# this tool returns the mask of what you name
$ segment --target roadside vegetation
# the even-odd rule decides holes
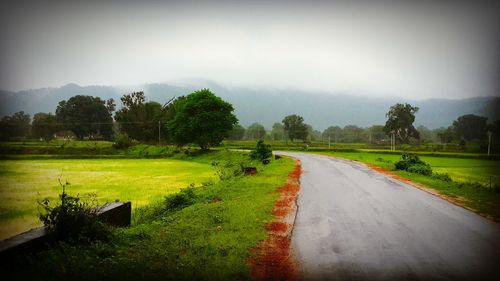
[[[21,257],[2,266],[2,275],[13,280],[62,280],[72,279],[83,280],[123,279],[176,280],[234,280],[249,279],[250,270],[246,261],[251,254],[250,249],[266,237],[265,224],[273,219],[271,212],[275,201],[279,195],[275,190],[286,182],[288,173],[293,169],[294,163],[291,159],[283,158],[266,165],[255,162],[258,173],[252,176],[237,175],[223,180],[208,182],[201,186],[193,188],[188,185],[181,192],[167,197],[159,201],[136,210],[135,221],[131,227],[123,229],[115,229],[111,242],[98,242],[88,245],[71,245],[62,243],[53,249],[29,256]],[[249,157],[239,153],[222,151],[204,156],[213,161],[251,161]]]

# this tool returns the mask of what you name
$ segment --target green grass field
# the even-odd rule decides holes
[[[247,260],[252,254],[252,248],[256,247],[260,241],[266,238],[267,233],[264,226],[273,219],[271,212],[279,195],[275,190],[286,182],[289,172],[294,168],[294,160],[283,158],[264,166],[257,163],[258,173],[253,176],[241,176],[195,188],[196,202],[181,210],[161,212],[156,216],[147,215],[162,209],[161,201],[136,211],[141,218],[129,228],[116,229],[111,242],[76,246],[60,245],[50,250],[33,255],[23,256],[0,265],[0,274],[8,280],[140,280],[250,280],[250,270]],[[215,152],[213,156],[206,156],[202,162],[208,159],[222,160],[235,157]]]
[[[209,161],[202,157],[196,161],[187,161],[167,159],[82,159],[74,160],[60,159],[38,160],[0,160],[0,222],[1,226],[0,239],[4,238],[40,225],[38,218],[37,201],[47,197],[54,201],[62,190],[57,180],[60,176],[63,182],[68,181],[67,192],[73,195],[91,193],[96,193],[100,203],[111,202],[116,200],[131,201],[134,209],[160,199],[165,195],[176,192],[192,183],[199,185],[203,182],[210,180],[215,180],[214,171]]]

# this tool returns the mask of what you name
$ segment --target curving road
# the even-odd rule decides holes
[[[292,237],[292,245],[295,257],[300,266],[303,279],[308,280],[494,280],[500,280],[500,227],[498,223],[493,222],[423,191],[374,171],[362,164],[330,157],[303,153],[281,152],[279,154],[290,156],[301,160],[303,172],[301,179],[301,189],[297,204],[298,210]]]

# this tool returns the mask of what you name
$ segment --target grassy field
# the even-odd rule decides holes
[[[438,157],[420,156],[422,160],[430,164],[434,172],[447,174],[451,177],[452,181],[448,182],[437,178],[411,173],[404,171],[392,171],[393,173],[435,190],[459,204],[471,208],[484,215],[500,221],[500,194],[498,187],[500,184],[500,161],[493,160],[471,159],[463,159],[455,157]],[[364,152],[322,152],[319,154],[330,155],[350,159],[378,166],[390,170],[394,170],[394,163],[399,160],[402,156],[382,153]]]
[[[84,246],[71,246],[62,244],[55,248],[32,256],[25,256],[0,265],[0,274],[7,280],[97,280],[113,279],[122,280],[250,280],[250,270],[246,261],[252,253],[251,249],[257,246],[258,242],[266,238],[265,224],[274,219],[271,213],[275,200],[280,196],[275,190],[286,182],[288,173],[293,169],[294,163],[291,159],[281,158],[266,166],[257,165],[259,172],[253,176],[240,176],[194,189],[196,196],[195,203],[183,209],[172,211],[163,211],[161,202],[149,206],[138,211],[140,218],[134,225],[128,228],[115,230],[112,241]],[[227,155],[215,156],[210,159],[221,160],[228,159]]]
[[[131,201],[134,209],[160,199],[165,195],[176,192],[192,183],[197,185],[210,180],[215,180],[214,171],[207,157],[201,157],[194,161],[187,161],[167,159],[78,159],[18,160],[0,160],[0,222],[1,226],[0,239],[4,238],[40,225],[38,218],[37,201],[47,197],[54,200],[62,190],[57,180],[60,176],[63,182],[68,181],[67,192],[74,195],[79,194],[96,193],[100,203],[111,202],[118,199],[122,201]]]

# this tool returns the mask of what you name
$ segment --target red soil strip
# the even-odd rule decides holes
[[[299,161],[297,161],[293,171],[289,173],[287,183],[282,187],[276,190],[281,194],[280,198],[276,201],[273,213],[275,217],[274,221],[266,225],[266,229],[268,232],[268,238],[260,243],[256,249],[252,249],[252,253],[257,253],[257,255],[249,260],[253,280],[298,280],[297,272],[293,258],[290,252],[291,233],[293,226],[293,221],[296,211],[296,201],[300,187],[299,181],[301,173],[301,166]]]

